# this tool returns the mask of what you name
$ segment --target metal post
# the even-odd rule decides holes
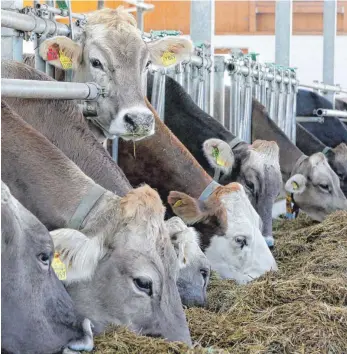
[[[277,0],[276,3],[275,26],[275,63],[281,65],[286,66],[290,66],[290,51],[291,47],[292,25],[292,0]]]
[[[194,43],[201,42],[207,42],[210,46],[206,55],[211,54],[212,68],[214,67],[214,48],[213,41],[215,30],[215,0],[195,0],[191,2],[191,11],[190,34],[191,38]],[[214,70],[210,70],[209,75],[210,88],[209,97],[209,112],[213,117],[214,99],[213,100],[214,93]]]
[[[7,28],[1,28],[1,55],[2,59],[14,60],[19,61],[23,61],[23,38],[19,36],[19,32],[13,29]],[[1,1],[1,9],[9,9],[14,10],[23,8],[23,0],[13,0],[11,1]]]
[[[323,30],[324,39],[323,42],[323,82],[329,84],[334,85],[335,79],[335,72],[334,68],[335,64],[335,48],[337,25],[337,0],[324,0]],[[333,91],[328,93],[326,93],[326,97],[330,100],[333,105],[333,109],[335,106],[335,100]]]
[[[225,125],[225,84],[224,80],[225,66],[225,60],[223,55],[215,55],[214,59],[215,63],[214,70],[215,70],[214,81],[214,99],[215,97],[214,106],[214,118],[219,121],[223,125]]]
[[[137,23],[138,30],[139,28],[142,33],[144,30],[144,9],[142,7],[138,6],[136,6],[137,11],[136,15]],[[137,2],[141,3],[144,1],[142,0],[137,0]]]

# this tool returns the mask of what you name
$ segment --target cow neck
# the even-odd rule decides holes
[[[264,106],[260,104],[257,100],[253,99],[252,102],[252,140],[260,139],[263,140],[273,140],[279,145],[279,156],[282,178],[286,181],[290,176],[296,162],[303,154],[290,140],[278,126],[271,119]]]
[[[16,111],[22,118],[40,132],[56,146],[84,172],[88,176],[103,187],[118,195],[123,196],[131,190],[131,186],[123,172],[103,147],[101,143],[96,139],[75,102],[63,100],[39,100],[12,98],[6,98],[6,100]],[[52,79],[46,75],[20,63],[10,62],[5,64],[10,67],[5,72],[8,78],[21,79],[40,80],[47,81]]]
[[[296,143],[297,147],[307,155],[311,155],[317,152],[321,152],[326,151],[327,147],[318,139],[300,124],[298,122],[296,125]]]
[[[72,216],[80,203],[95,185],[93,181],[82,173],[77,166],[43,136],[10,110],[2,107],[2,124],[6,134],[2,134],[2,177],[11,189],[15,190],[17,199],[29,210],[50,230],[67,226]]]
[[[94,184],[82,199],[77,207],[68,224],[67,227],[73,229],[80,230],[84,222],[91,211],[96,205],[102,196],[105,194],[106,190],[102,187],[96,184]]]
[[[132,142],[128,142],[120,141],[119,152],[119,164],[133,186],[145,182],[158,191],[165,202],[169,192],[175,190],[186,193],[195,198],[198,198],[206,187],[211,183],[212,179],[198,163],[192,155],[170,130],[165,125],[159,118],[151,105],[146,100],[148,108],[153,112],[155,119],[155,133],[153,136],[135,143],[135,148]]]

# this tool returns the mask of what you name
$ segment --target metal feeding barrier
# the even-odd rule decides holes
[[[154,76],[151,102],[158,112],[160,117],[164,120],[165,90],[165,78],[167,74],[183,86],[198,106],[210,114],[208,95],[210,88],[210,72],[214,69],[214,118],[218,120],[235,135],[247,142],[251,143],[252,98],[254,97],[268,109],[270,116],[291,140],[295,143],[296,129],[296,96],[298,88],[298,82],[295,70],[291,68],[286,68],[268,63],[264,64],[257,61],[254,53],[247,55],[240,54],[227,57],[215,55],[214,60],[215,64],[213,68],[210,54],[205,54],[205,45],[199,45],[192,56],[190,61],[181,63],[169,69],[159,69],[151,71]],[[230,86],[230,104],[229,109],[225,110],[225,72],[227,72]]]

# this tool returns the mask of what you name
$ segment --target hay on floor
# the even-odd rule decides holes
[[[208,309],[193,308],[185,310],[195,347],[189,351],[185,345],[146,337],[137,336],[121,327],[95,339],[96,353],[100,354],[111,353],[220,353],[347,353],[347,211],[341,211],[331,215],[322,223],[317,223],[302,215],[297,220],[291,221],[283,220],[275,223],[275,231],[276,246],[274,252],[279,268],[278,273],[270,273],[244,286],[237,285],[232,281],[223,281],[213,274],[208,293]]]

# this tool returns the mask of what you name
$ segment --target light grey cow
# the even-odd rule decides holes
[[[41,133],[61,150],[70,159],[80,167],[82,171],[90,177],[97,183],[120,196],[126,195],[132,188],[122,171],[97,141],[79,110],[76,103],[72,101],[46,100],[38,100],[11,98],[6,98],[6,103],[10,105],[22,118],[34,128]],[[209,273],[206,273],[206,268],[203,262],[191,262],[187,268],[181,270],[180,283],[184,280],[183,272],[189,281],[194,273],[198,276],[194,281],[191,288],[186,287],[183,289],[179,288],[180,293],[183,304],[187,305],[192,303],[194,295],[196,304],[201,304],[202,298],[201,293],[203,290],[201,284],[208,283]],[[39,80],[44,80],[48,79],[47,75],[21,63],[10,61],[2,61],[2,70],[13,78],[20,78]],[[201,250],[197,247],[192,255],[193,257],[201,255]],[[178,237],[179,241],[186,242],[186,237]],[[193,287],[196,290],[193,295],[191,290]],[[201,266],[201,273],[198,267],[199,263]],[[185,293],[186,288],[187,296]]]
[[[157,66],[166,67],[189,58],[193,47],[190,40],[180,37],[168,37],[155,41],[145,43],[141,37],[141,33],[136,27],[136,22],[133,16],[126,12],[122,6],[114,10],[106,8],[89,13],[85,25],[75,29],[77,37],[73,40],[60,36],[47,39],[40,46],[40,55],[45,60],[54,59],[49,61],[54,66],[64,70],[60,58],[56,58],[48,53],[64,53],[70,62],[74,73],[73,80],[79,82],[93,81],[106,88],[107,93],[106,97],[101,97],[97,103],[98,116],[93,119],[93,132],[102,139],[120,136],[125,139],[137,140],[154,133],[154,118],[152,113],[147,107],[144,100],[145,94],[145,77],[149,61]]]
[[[276,141],[279,147],[279,157],[282,176],[285,183],[286,192],[293,193],[295,204],[315,220],[321,221],[330,213],[336,210],[347,209],[347,200],[341,189],[339,178],[329,165],[325,156],[321,153],[316,153],[308,157],[299,150],[270,118],[265,107],[261,105],[258,101],[253,100],[252,113],[252,135],[253,139],[270,139]]]
[[[182,220],[178,217],[172,217],[166,222],[174,248],[178,257],[180,271],[177,283],[179,293],[183,304],[189,307],[196,306],[205,306],[207,299],[207,288],[209,281],[211,270],[210,262],[200,248],[200,242],[199,235],[194,228],[186,226]]]
[[[75,350],[84,350],[89,351],[93,349],[93,339],[90,320],[78,316],[71,299],[52,269],[51,264],[54,250],[53,243],[48,231],[41,222],[14,198],[5,183],[1,182],[1,328],[1,349],[9,353],[55,353],[66,347]]]
[[[327,215],[337,210],[347,210],[347,200],[340,187],[340,181],[338,177],[331,168],[326,158],[323,153],[315,153],[309,157],[304,155],[298,159],[292,171],[291,176],[285,184],[285,188],[287,192],[292,193],[293,197],[293,201],[311,217],[315,220],[322,222]]]
[[[79,313],[91,319],[97,334],[109,324],[123,324],[135,331],[150,335],[159,335],[168,339],[191,343],[189,332],[176,284],[178,274],[177,257],[171,244],[169,234],[164,221],[164,208],[157,192],[147,186],[140,187],[131,191],[121,198],[97,185],[80,171],[74,163],[44,137],[14,113],[2,102],[2,127],[6,132],[2,137],[2,179],[7,183],[18,200],[43,222],[49,230],[70,227],[81,231],[79,237],[64,233],[63,236],[55,235],[54,242],[68,268],[68,291],[74,302]]]

